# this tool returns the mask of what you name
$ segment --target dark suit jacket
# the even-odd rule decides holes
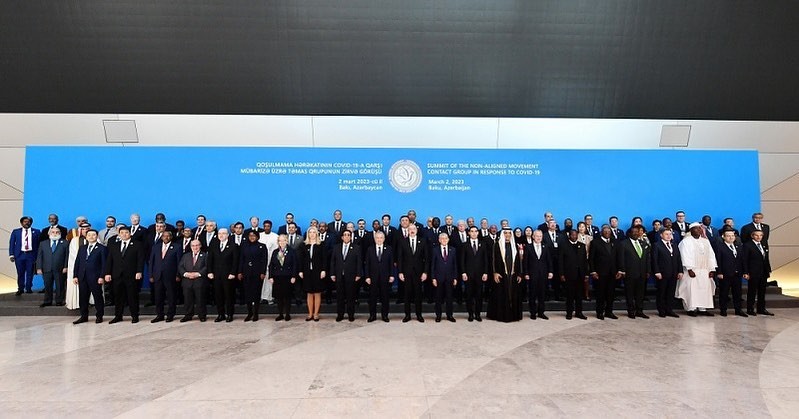
[[[742,267],[743,251],[742,246],[737,246],[733,243],[736,253],[731,250],[726,243],[722,242],[718,247],[716,252],[717,268],[716,273],[724,276],[724,280],[735,279],[740,278],[742,274]]]
[[[353,233],[352,238],[352,243],[356,245],[361,249],[362,253],[370,246],[374,245],[371,236],[368,231],[364,230],[363,237],[359,236],[360,232],[356,229]],[[340,236],[336,236],[338,237],[335,242],[336,244],[341,242]]]
[[[360,277],[362,273],[363,263],[361,257],[360,248],[351,242],[347,253],[346,260],[343,256],[343,242],[335,245],[331,255],[330,270],[329,276],[335,276],[337,281],[345,279],[354,280],[355,276]]]
[[[214,280],[221,279],[227,279],[229,275],[236,275],[239,271],[240,256],[239,251],[239,246],[235,244],[232,237],[229,237],[224,248],[220,250],[221,242],[217,239],[213,240],[209,248],[207,264],[208,272],[214,274]]]
[[[324,244],[316,245],[306,244],[300,248],[300,261],[301,267],[300,271],[304,272],[304,275],[308,275],[310,272],[311,261],[313,264],[315,271],[328,271],[328,264],[330,257],[330,253]],[[311,246],[315,246],[314,247],[312,256],[310,251]]]
[[[741,238],[743,242],[747,242],[752,241],[751,235],[756,229],[754,223],[750,223],[745,225],[741,229]],[[770,231],[770,227],[768,224],[760,223],[761,229],[763,233],[763,237],[761,242],[766,249],[768,246],[768,240]]]
[[[467,239],[467,241],[461,245],[458,258],[459,266],[459,273],[466,274],[471,278],[475,278],[480,277],[485,274],[487,275],[491,273],[490,258],[490,253],[491,247],[481,240],[477,238],[477,253],[474,252],[471,243],[471,239]]]
[[[67,266],[68,246],[66,240],[62,239],[58,240],[54,253],[51,248],[51,243],[49,239],[47,241],[41,243],[38,250],[36,261],[36,268],[44,273],[51,272],[59,272]]]
[[[462,240],[460,236],[460,232],[456,229],[452,235],[450,235],[450,242],[449,244],[457,249],[461,248],[462,244],[470,240],[468,233],[468,231],[464,231],[465,240]]]
[[[9,241],[9,255],[18,258],[21,253],[22,243],[23,245],[22,227],[12,230]],[[46,234],[41,234],[39,230],[31,227],[30,229],[31,241],[31,247],[32,255],[38,255],[38,251],[40,243],[41,242],[49,240],[49,236]],[[62,233],[62,239],[66,237],[66,235]],[[40,238],[44,236],[44,240]]]
[[[206,231],[203,231],[200,235],[199,242],[200,240],[201,246],[201,250],[205,252],[209,247],[210,243],[214,241],[217,237],[217,233],[216,230],[215,230],[211,239],[212,240],[208,240]]]
[[[444,259],[441,245],[437,245],[432,250],[430,275],[431,279],[435,279],[440,282],[459,278],[458,277],[457,250],[452,246],[447,245],[447,258]]]
[[[623,240],[627,238],[627,236],[623,230],[619,228],[618,228],[614,231],[611,227],[611,239],[614,240]]]
[[[105,275],[111,275],[112,280],[127,279],[134,279],[135,273],[143,273],[144,258],[145,254],[144,245],[133,240],[130,240],[124,257],[121,251],[122,242],[121,241],[108,246],[108,253],[105,271]]]
[[[588,275],[588,264],[585,244],[579,241],[572,245],[568,240],[563,243],[559,253],[559,273],[569,279],[580,279]],[[529,255],[524,255],[529,259]]]
[[[671,279],[676,278],[677,274],[683,272],[683,266],[679,247],[672,244],[672,252],[670,253],[663,240],[658,239],[652,247],[652,273],[656,274],[660,273],[663,277],[663,279]]]
[[[270,262],[267,248],[264,244],[259,242],[251,243],[247,240],[238,248],[239,258],[238,267],[238,272],[243,275],[252,277],[257,275],[266,274],[267,268]],[[296,259],[295,251],[290,249],[291,259]],[[293,269],[291,276],[296,275],[296,265]],[[273,277],[274,273],[270,271],[270,276]],[[292,263],[297,264],[296,260]]]
[[[254,229],[252,228],[248,228],[244,230],[242,234],[245,241],[251,231],[256,231],[259,235],[260,236],[266,230],[262,229],[264,228],[258,227]]]
[[[647,277],[651,269],[651,260],[650,247],[641,242],[642,252],[642,256],[639,258],[631,239],[623,239],[616,242],[616,263],[617,271],[624,272],[626,278],[638,278]]]
[[[91,254],[87,258],[88,245],[81,246],[78,251],[75,261],[74,276],[80,280],[85,280],[91,283],[97,283],[97,280],[104,276],[105,266],[107,255],[106,248],[97,242]]]
[[[378,281],[383,281],[387,282],[393,274],[393,259],[394,259],[392,246],[383,245],[383,252],[379,261],[376,252],[376,245],[374,246],[368,247],[364,253],[365,267],[364,275],[366,278],[370,278],[373,284]]]
[[[340,221],[340,225],[339,229],[336,229],[335,220],[328,222],[328,231],[334,235],[337,241],[335,242],[341,242],[341,234],[346,230],[347,222],[343,220]]]
[[[284,224],[278,228],[278,232],[277,233],[278,235],[283,234],[288,234],[287,229],[287,225]],[[301,235],[302,233],[301,229],[298,224],[296,227],[296,234]]]
[[[530,276],[530,279],[547,279],[548,275],[553,272],[552,265],[552,258],[550,254],[550,250],[542,241],[541,246],[541,255],[540,257],[536,254],[534,244],[526,244],[524,249],[525,252],[523,260],[523,270],[525,274]]]
[[[39,239],[33,241],[44,241],[49,239],[49,230],[51,226],[49,225],[44,228],[40,230],[35,230],[39,233],[37,235]],[[67,228],[58,224],[56,227],[61,233],[62,238],[66,239],[68,232]],[[33,228],[30,229],[33,230]]]
[[[131,240],[133,240],[139,242],[144,242],[147,234],[147,228],[139,223],[134,234],[132,226],[128,226],[131,230]],[[149,250],[145,249],[145,252]]]
[[[201,277],[194,280],[206,278],[208,272],[207,267],[207,253],[200,250],[196,263],[193,260],[193,253],[190,252],[183,255],[178,266],[178,273],[181,278],[183,278],[184,274],[188,272],[198,272]]]
[[[615,248],[618,243],[611,240],[608,244],[600,237],[591,241],[591,245],[589,251],[589,271],[603,277],[614,277],[617,272],[616,265],[616,259]]]
[[[743,244],[741,258],[743,273],[755,278],[770,278],[771,268],[769,258],[769,252],[768,248],[764,246],[765,256],[761,254],[754,241],[751,240]]]
[[[280,252],[280,247],[274,250],[269,260],[269,277],[274,278],[280,276],[296,277],[299,271],[299,256],[296,250],[286,246],[287,249],[283,265],[280,264],[278,258],[278,252]]]
[[[166,254],[162,259],[162,248],[163,242],[159,242],[154,244],[151,249],[148,264],[150,272],[150,277],[155,280],[164,279],[175,279],[178,275],[178,265],[183,254],[183,250],[179,244],[170,243]]]
[[[413,254],[410,242],[410,238],[403,240],[397,240],[394,247],[397,250],[396,255],[398,268],[399,272],[406,276],[411,277],[406,279],[416,278],[420,277],[422,273],[428,273],[430,269],[430,263],[429,261],[430,255],[427,241],[422,238],[417,234],[416,239],[416,252]]]

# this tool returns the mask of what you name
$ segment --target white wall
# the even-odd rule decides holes
[[[132,119],[136,122],[140,145],[201,145],[341,147],[527,148],[558,149],[658,149],[662,125],[691,124],[690,149],[757,149],[760,154],[760,175],[762,207],[768,222],[772,225],[771,256],[776,278],[782,282],[790,280],[799,285],[799,149],[799,122],[695,121],[489,118],[323,117],[291,116],[241,116],[74,114],[0,114],[0,251],[7,255],[8,233],[18,225],[24,192],[24,145],[45,144],[106,145],[102,119]],[[14,277],[14,267],[2,257],[0,272]],[[749,220],[737,220],[739,227]],[[690,186],[691,179],[683,181]]]

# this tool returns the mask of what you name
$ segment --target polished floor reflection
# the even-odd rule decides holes
[[[562,313],[552,313],[551,319],[505,324],[487,321],[470,323],[458,316],[458,323],[401,323],[396,315],[390,323],[366,323],[364,315],[352,323],[336,323],[328,316],[318,323],[301,321],[275,322],[269,317],[257,323],[149,323],[149,316],[138,323],[72,325],[66,317],[0,317],[0,395],[3,417],[188,417],[346,417],[397,418],[496,417],[719,417],[797,417],[799,400],[799,309],[775,309],[776,317],[728,317],[633,320],[565,320]]]

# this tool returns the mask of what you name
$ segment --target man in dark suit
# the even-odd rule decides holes
[[[717,266],[716,276],[719,287],[719,299],[720,315],[726,317],[730,298],[730,290],[732,290],[733,307],[736,315],[743,317],[749,317],[743,312],[741,303],[742,295],[742,262],[743,254],[741,246],[735,244],[736,237],[735,233],[732,229],[722,230],[722,236],[723,242],[719,244],[716,252]]]
[[[229,233],[226,228],[219,229],[217,238],[210,244],[207,263],[208,277],[212,283],[214,290],[214,296],[218,314],[214,322],[222,322],[220,321],[232,322],[234,313],[235,294],[238,283],[236,278],[239,261],[239,247],[229,239]]]
[[[769,258],[769,250],[764,241],[764,231],[761,226],[761,230],[757,230],[752,231],[750,240],[745,243],[742,248],[742,264],[743,278],[748,281],[747,302],[747,315],[763,315],[774,316],[766,308],[765,298],[767,281],[770,276],[771,270]]]
[[[466,284],[466,303],[468,314],[468,321],[472,322],[473,320],[482,321],[481,315],[483,300],[482,292],[483,284],[487,281],[490,268],[489,255],[491,247],[485,245],[479,237],[479,229],[475,226],[469,229],[469,238],[461,245],[458,258],[461,277],[462,281]]]
[[[689,234],[690,228],[689,229],[690,223],[686,220],[686,216],[684,211],[677,211],[675,215],[675,220],[672,225],[672,228],[674,232],[674,236],[678,238],[678,241],[681,241],[683,237]]]
[[[18,289],[15,296],[21,296],[23,292],[32,293],[32,284],[34,272],[34,264],[38,254],[41,234],[39,230],[31,227],[33,221],[31,217],[24,216],[19,219],[21,227],[13,230],[10,236],[9,243],[9,260],[16,266]]]
[[[741,238],[744,243],[752,240],[752,233],[755,231],[762,231],[762,236],[761,243],[763,247],[767,249],[770,232],[770,225],[763,223],[763,214],[759,212],[752,214],[752,222],[743,226],[741,229]]]
[[[678,281],[682,279],[683,273],[683,265],[679,247],[672,244],[673,230],[662,228],[660,232],[660,239],[655,241],[650,242],[652,247],[652,272],[654,273],[656,281],[656,304],[659,317],[679,317],[673,310],[673,305],[675,292]]]
[[[131,234],[131,240],[138,242],[144,242],[146,237],[146,228],[140,224],[140,215],[135,213],[130,216],[130,221],[131,223],[129,227]],[[145,248],[145,253],[149,250]]]
[[[403,240],[397,240],[395,247],[397,250],[397,263],[400,281],[405,282],[404,293],[404,300],[405,316],[402,322],[408,322],[411,318],[411,300],[415,303],[417,321],[424,322],[422,315],[422,296],[423,284],[428,278],[429,267],[430,267],[427,241],[418,236],[416,225],[411,225],[408,230],[409,234],[408,238]]]
[[[199,240],[201,244],[201,249],[203,253],[206,253],[209,245],[217,236],[217,227],[216,222],[212,220],[208,220],[205,224],[205,228],[203,232],[199,236]]]
[[[396,235],[397,237],[396,231],[397,231],[395,227],[391,226],[391,216],[388,214],[383,214],[382,219],[382,224],[381,229],[384,233],[386,237],[386,243],[392,244],[395,250],[396,248]]]
[[[417,232],[421,231],[425,226],[417,220],[417,214],[415,210],[411,209],[407,212],[407,215],[409,219],[409,223],[417,226]]]
[[[643,301],[646,284],[651,268],[651,256],[649,246],[641,242],[642,228],[640,225],[631,227],[631,236],[627,239],[618,240],[616,247],[616,266],[617,270],[616,279],[624,279],[628,317],[632,319],[636,317],[646,319],[650,318],[643,312]]]
[[[537,229],[541,231],[542,231],[542,233],[546,234],[550,227],[548,223],[552,220],[554,220],[554,215],[550,212],[548,211],[544,213],[544,222],[538,225]],[[556,223],[555,226],[555,230],[560,233],[560,228]]]
[[[645,233],[648,239],[650,244],[654,245],[658,241],[661,239],[661,231],[663,227],[661,222],[658,218],[652,221],[652,229]],[[674,244],[672,240],[672,245]]]
[[[258,233],[259,235],[264,232],[264,229],[260,226],[260,222],[259,217],[255,216],[251,216],[249,220],[251,226],[242,232],[242,236],[245,238],[249,236],[249,232],[254,231]]]
[[[374,245],[367,248],[364,253],[365,265],[365,269],[364,274],[366,283],[370,286],[369,305],[370,314],[368,322],[372,322],[376,320],[376,312],[378,299],[380,301],[381,307],[381,314],[383,322],[389,322],[389,294],[391,286],[394,281],[393,266],[393,249],[389,246],[385,245],[385,235],[381,230],[374,233]]]
[[[543,242],[543,232],[537,229],[533,233],[533,244],[525,245],[523,261],[524,265],[525,280],[528,281],[528,296],[530,318],[534,320],[538,318],[549,320],[545,313],[545,299],[547,282],[553,278],[552,258],[550,254],[550,250]]]
[[[130,227],[124,226],[118,229],[118,243],[109,246],[105,270],[105,282],[111,282],[115,300],[115,316],[108,324],[122,322],[125,304],[128,304],[133,323],[139,323],[139,288],[137,284],[143,277],[144,253],[143,245],[132,240]]]
[[[436,291],[435,308],[436,317],[434,321],[441,322],[442,304],[445,305],[446,313],[446,319],[451,322],[455,322],[453,315],[453,291],[457,284],[458,273],[457,256],[457,252],[455,247],[449,245],[450,236],[443,231],[439,235],[439,245],[433,249],[431,257],[431,265],[430,274],[433,285]]]
[[[102,323],[104,314],[103,278],[105,265],[107,256],[106,249],[98,240],[98,232],[94,229],[90,229],[85,234],[87,244],[80,247],[75,260],[74,275],[72,279],[79,287],[80,318],[74,321],[73,324],[80,324],[88,321],[90,295],[94,297],[95,313],[96,318],[95,323]]]
[[[62,238],[66,239],[68,232],[67,228],[59,224],[59,215],[52,213],[48,215],[48,226],[39,231],[46,233],[49,229],[54,227],[58,229],[61,233]],[[39,239],[41,241],[45,241],[49,239],[48,234],[40,234]]]
[[[298,251],[304,244],[304,239],[300,233],[299,234],[299,229],[295,223],[291,223],[287,225],[287,242],[289,247],[296,251]]]
[[[563,245],[559,252],[559,264],[560,280],[566,287],[566,319],[571,321],[573,312],[575,317],[585,320],[588,318],[582,313],[582,307],[583,283],[587,281],[589,276],[586,249],[584,244],[578,240],[578,231],[573,229],[568,232],[568,240],[563,242]]]
[[[164,229],[161,231],[168,231],[175,235],[176,227],[171,224],[166,222],[166,218],[165,214],[161,213],[157,213],[154,219],[154,223],[147,227],[146,233],[148,238],[152,239],[153,244],[155,241],[155,233],[157,225],[160,223],[164,224]]]
[[[336,284],[337,304],[337,322],[343,321],[345,308],[348,315],[348,319],[351,323],[354,319],[356,282],[360,280],[363,266],[360,249],[351,243],[352,233],[346,229],[341,235],[342,242],[336,245],[332,251],[330,269],[330,279]]]
[[[619,222],[618,217],[612,215],[609,219],[609,226],[611,230],[611,236],[612,240],[622,240],[626,238],[626,234],[619,226]]]
[[[363,254],[370,247],[374,246],[375,243],[372,236],[366,229],[366,223],[364,219],[359,219],[357,222],[357,227],[353,233],[352,242],[360,248]]]
[[[169,322],[173,321],[176,311],[177,302],[178,272],[178,265],[183,254],[183,249],[172,241],[172,235],[169,231],[165,231],[161,234],[159,242],[155,243],[151,250],[149,259],[150,279],[154,292],[156,312],[156,316],[150,323],[156,323],[165,320]],[[165,299],[169,302],[168,308],[166,312],[166,320],[164,311]]]
[[[182,323],[191,321],[196,311],[201,322],[206,322],[206,303],[205,299],[206,295],[207,259],[206,253],[202,251],[200,240],[193,240],[190,245],[191,251],[183,255],[178,266],[178,273],[181,280],[184,292],[185,308],[186,313],[180,321]]]
[[[346,222],[342,218],[342,212],[337,209],[333,213],[333,221],[328,223],[328,229],[331,234],[333,234],[336,241],[336,243],[340,243],[342,234],[346,229]]]
[[[562,283],[560,280],[559,250],[561,245],[565,240],[564,236],[559,231],[556,223],[554,219],[549,219],[547,229],[543,231],[543,243],[549,250],[553,277],[551,281],[554,300],[562,301]]]
[[[296,230],[295,234],[300,235],[302,234],[299,226],[295,222],[295,218],[292,212],[288,212],[285,216],[286,223],[278,228],[278,235],[284,234],[288,234],[288,225],[295,224]]]
[[[57,306],[61,306],[65,305],[65,281],[67,270],[68,245],[66,241],[62,239],[60,231],[56,228],[51,228],[48,233],[49,240],[41,243],[38,249],[36,260],[37,273],[43,276],[45,288],[45,297],[43,302],[40,307],[50,306],[53,305],[53,285],[55,284],[56,295],[55,300]]]
[[[613,302],[615,297],[616,277],[616,258],[615,249],[616,243],[612,239],[612,231],[608,225],[603,225],[601,231],[600,236],[591,241],[589,253],[589,267],[590,275],[594,281],[594,289],[596,300],[596,314],[598,319],[603,320],[606,318],[615,319],[619,318],[613,312]]]
[[[587,234],[589,234],[594,238],[598,238],[601,232],[599,228],[593,224],[593,216],[590,214],[586,214],[583,220],[586,226],[586,230]]]
[[[195,239],[199,240],[201,235],[205,230],[206,217],[204,215],[200,214],[196,217],[196,226],[192,231],[192,238]]]

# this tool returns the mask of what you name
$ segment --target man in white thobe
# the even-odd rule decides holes
[[[679,248],[682,259],[684,272],[676,290],[675,297],[683,300],[683,304],[689,316],[696,317],[697,315],[712,316],[714,315],[706,310],[714,306],[713,298],[715,291],[715,285],[713,278],[716,268],[716,260],[714,252],[708,239],[702,236],[702,227],[700,223],[692,223],[689,227],[689,232],[679,244]]]
[[[268,266],[274,250],[278,248],[278,235],[271,231],[272,225],[271,220],[266,220],[263,225],[264,231],[259,236],[259,241],[266,245],[268,257],[267,262],[267,268],[266,277],[269,278]],[[272,284],[270,281],[263,281],[261,297],[263,303],[269,304],[273,303]]]

